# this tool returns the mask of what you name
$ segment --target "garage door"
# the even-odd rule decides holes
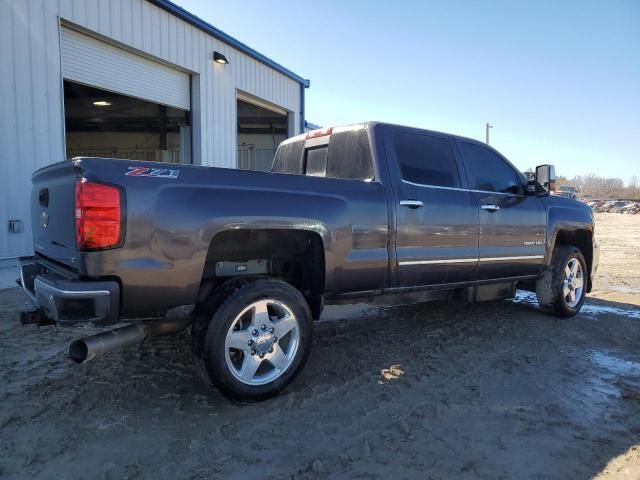
[[[186,110],[190,110],[190,78],[188,74],[114,46],[68,28],[63,27],[61,33],[62,74],[65,79],[161,104]]]

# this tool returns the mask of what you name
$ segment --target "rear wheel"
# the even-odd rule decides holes
[[[199,313],[194,323],[194,354],[201,371],[225,396],[238,401],[258,401],[277,395],[292,381],[303,366],[310,350],[312,333],[311,316],[306,300],[294,287],[280,280],[268,278],[253,278],[229,282],[216,291],[206,306],[198,309]]]
[[[554,250],[550,266],[543,276],[536,282],[536,292],[539,304],[542,310],[560,317],[569,317],[578,313],[584,303],[587,283],[587,269],[584,257],[578,247],[564,245],[558,247]]]

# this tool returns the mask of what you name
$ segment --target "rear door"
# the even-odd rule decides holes
[[[464,178],[454,152],[454,146],[448,137],[425,131],[398,127],[388,129],[385,136],[385,147],[395,189],[396,229],[396,284],[401,287],[441,284],[474,280],[478,256],[478,217],[476,200],[473,193],[464,189]]]
[[[470,186],[477,200],[480,229],[478,279],[487,279],[536,274],[540,272],[543,266],[545,251],[546,211],[540,200],[534,196],[526,195],[524,179],[511,164],[494,150],[482,144],[460,141],[460,149],[463,154],[465,168]]]

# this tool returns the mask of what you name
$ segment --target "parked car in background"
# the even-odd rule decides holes
[[[605,201],[600,207],[600,211],[604,213],[610,212],[616,202],[615,200],[608,200],[610,201]]]
[[[624,201],[616,201],[610,206],[609,211],[609,212],[614,213],[622,213],[623,208],[627,206],[630,202]]]
[[[594,212],[601,213],[613,213],[636,214],[640,214],[640,201],[616,200],[590,200],[585,203],[592,208]]]
[[[577,199],[578,195],[578,189],[575,187],[567,185],[563,185],[558,188],[558,190],[553,194],[559,196],[560,196],[571,199]]]

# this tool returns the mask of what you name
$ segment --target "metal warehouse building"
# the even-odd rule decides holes
[[[6,265],[14,257],[32,254],[29,197],[31,172],[45,165],[78,156],[96,156],[160,161],[237,168],[268,169],[278,142],[302,131],[304,123],[304,93],[310,82],[304,79],[167,0],[3,0],[0,21],[0,168],[0,262]]]

